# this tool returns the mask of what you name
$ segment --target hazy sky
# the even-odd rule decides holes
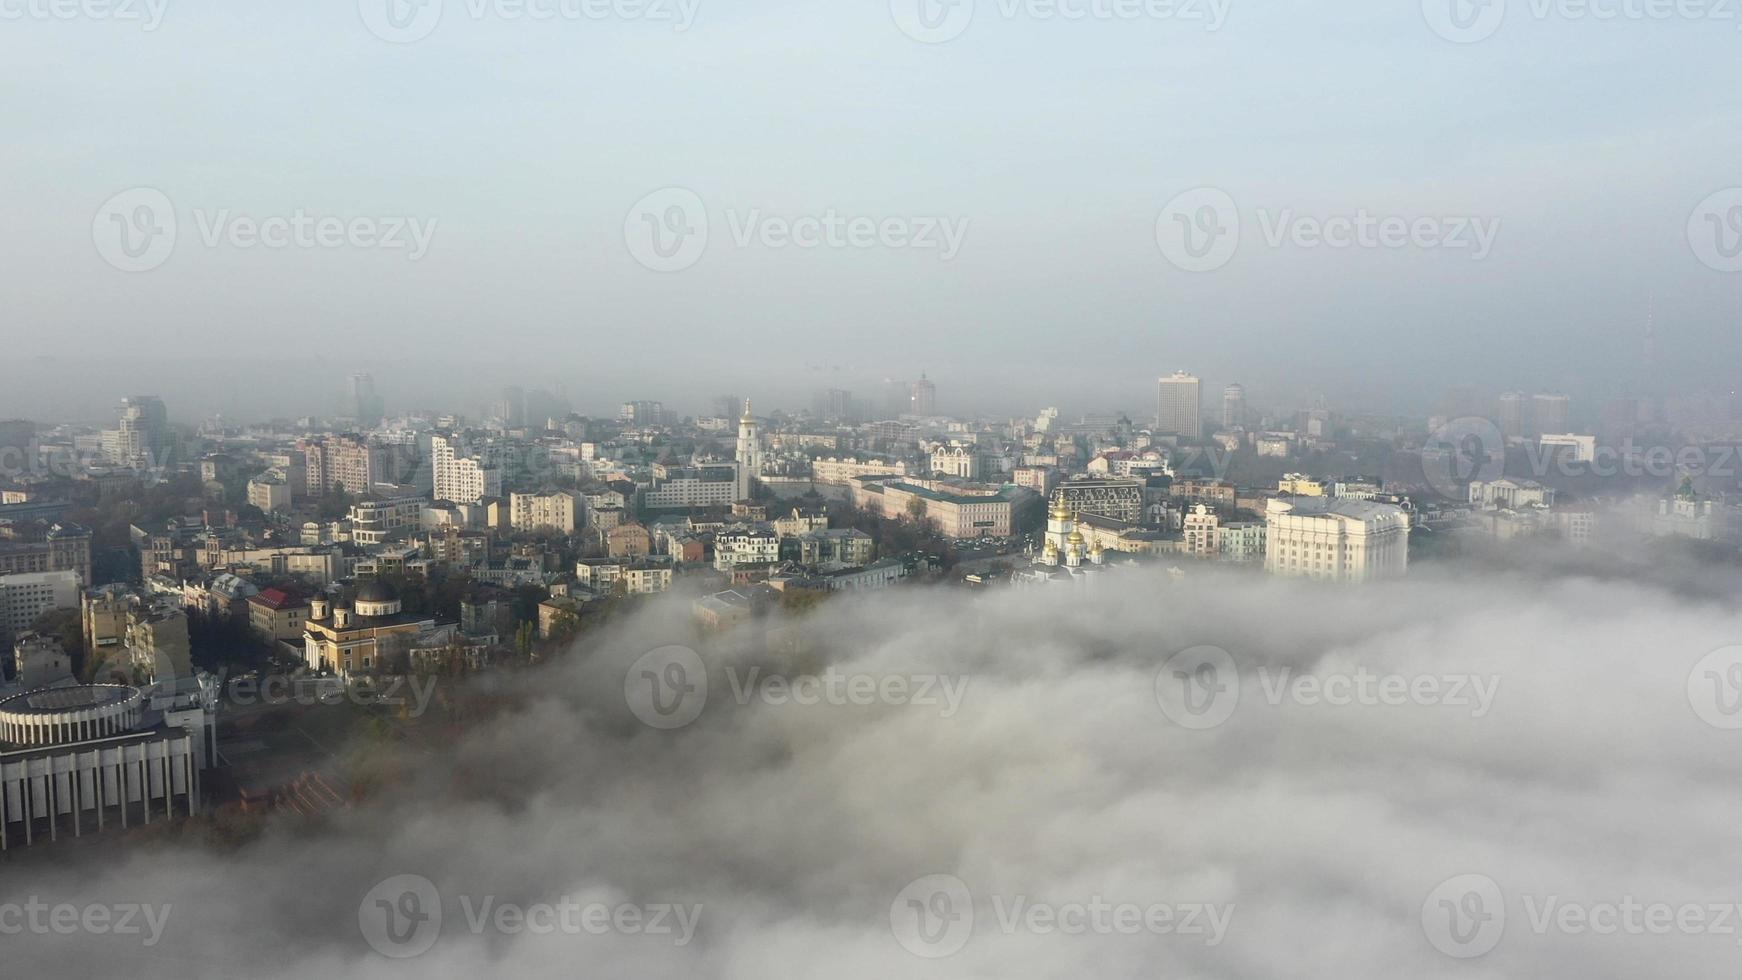
[[[1154,376],[1187,367],[1214,384],[1244,380],[1259,405],[1325,392],[1353,407],[1424,410],[1452,382],[1604,393],[1627,383],[1654,291],[1664,364],[1692,383],[1730,387],[1742,276],[1704,265],[1688,239],[1703,200],[1742,183],[1741,20],[1577,17],[1514,0],[1490,38],[1454,44],[1429,25],[1451,23],[1440,2],[1230,2],[1212,31],[1205,0],[1174,14],[1118,18],[1048,16],[1052,7],[979,0],[965,31],[940,44],[910,38],[917,0],[812,3],[699,1],[685,30],[676,0],[639,16],[530,18],[506,1],[448,0],[427,37],[397,44],[382,0],[314,0],[293,4],[166,1],[159,23],[94,16],[55,19],[42,0],[0,0],[0,338],[9,362],[40,365],[0,389],[0,415],[105,408],[129,389],[162,393],[175,415],[331,412],[353,363],[374,369],[391,404],[470,409],[518,371],[596,411],[627,397],[664,398],[686,412],[727,390],[800,407],[811,388],[930,373],[946,410],[1151,409]],[[1278,219],[1320,220],[1364,211],[1378,218],[1470,220],[1495,230],[1489,248],[1329,248],[1268,241]],[[1238,251],[1215,271],[1184,271],[1158,246],[1158,217],[1177,195],[1204,186],[1227,193],[1242,221]],[[644,197],[667,187],[691,191],[708,218],[706,247],[687,269],[653,272],[631,249]],[[243,223],[296,216],[410,221],[429,235],[422,247],[246,246]],[[137,216],[137,187],[160,191],[176,221],[174,248],[140,273],[115,267],[114,239]],[[834,215],[896,228],[865,247],[786,247],[768,221]],[[953,252],[905,243],[940,217],[961,233]],[[101,391],[66,383],[96,353],[111,359]],[[197,369],[161,367],[189,355],[208,359]]]

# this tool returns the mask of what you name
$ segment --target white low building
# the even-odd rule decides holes
[[[1552,507],[1556,491],[1533,481],[1519,481],[1503,478],[1491,481],[1473,481],[1469,486],[1469,503],[1484,509],[1507,509],[1516,510],[1533,507],[1540,508]]]
[[[40,688],[0,699],[0,851],[70,835],[75,837],[200,811],[200,773],[214,761],[217,680],[204,676],[140,688],[122,685],[69,685]]]

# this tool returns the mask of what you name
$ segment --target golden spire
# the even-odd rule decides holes
[[[1065,506],[1064,499],[1060,495],[1055,501],[1049,515],[1050,519],[1056,521],[1061,521],[1071,519],[1071,514]]]
[[[740,419],[740,423],[753,424],[755,421],[751,408],[751,399],[745,398],[744,412]]]

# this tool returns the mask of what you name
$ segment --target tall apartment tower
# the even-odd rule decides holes
[[[1243,384],[1228,384],[1224,389],[1222,409],[1222,429],[1229,430],[1242,427],[1246,424],[1247,415],[1246,394]]]
[[[517,386],[507,386],[502,389],[500,397],[494,407],[494,413],[506,428],[516,429],[526,426],[526,396],[524,390]]]
[[[1184,371],[1159,379],[1159,388],[1156,432],[1162,435],[1176,435],[1196,439],[1202,437],[1201,410],[1201,384],[1200,379]]]
[[[746,399],[739,427],[736,447],[737,475],[737,497],[741,500],[750,498],[753,482],[760,474],[762,458],[757,422],[752,412],[750,399]]]
[[[1568,432],[1569,399],[1565,394],[1540,393],[1533,395],[1531,407],[1531,423],[1532,435],[1559,434]]]
[[[151,395],[137,395],[125,398],[120,405],[116,449],[121,463],[136,466],[160,466],[167,462],[171,445],[166,408],[160,397]]]
[[[1505,437],[1513,438],[1523,436],[1525,431],[1524,418],[1524,395],[1516,391],[1502,393],[1497,400],[1496,423]]]
[[[452,435],[439,433],[431,436],[432,498],[460,503],[474,503],[486,497],[501,497],[503,490],[503,474],[494,447],[484,446],[468,451],[462,440]]]
[[[373,428],[380,422],[384,413],[382,401],[376,390],[373,375],[366,373],[360,373],[349,376],[349,390],[352,416],[363,429]]]
[[[910,385],[909,413],[918,416],[930,416],[935,414],[936,400],[936,387],[922,372],[922,378]]]

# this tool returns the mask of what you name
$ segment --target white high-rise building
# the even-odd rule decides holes
[[[476,452],[466,452],[458,439],[450,435],[439,434],[431,436],[431,468],[434,499],[463,503],[474,503],[485,497],[499,497],[502,493],[502,470],[488,447]]]
[[[740,419],[735,456],[738,466],[738,499],[750,499],[755,480],[761,475],[762,453],[757,423],[752,413],[750,399],[745,399],[744,412]]]
[[[1566,432],[1568,428],[1569,406],[1569,396],[1556,393],[1536,393],[1532,398],[1530,413],[1530,426],[1533,434],[1538,436],[1546,434]]]
[[[1410,514],[1399,506],[1371,501],[1325,497],[1297,497],[1286,500],[1272,499],[1266,504],[1265,567],[1269,573],[1350,582],[1401,577],[1407,570],[1408,538],[1411,526]]]
[[[1202,437],[1201,412],[1201,381],[1196,377],[1183,371],[1160,379],[1156,431],[1160,435],[1176,435],[1196,439]]]
[[[909,402],[909,414],[925,417],[934,415],[936,408],[936,385],[923,375],[919,381],[911,383]]]
[[[374,380],[371,374],[365,373],[351,374],[348,379],[351,414],[361,428],[371,429],[380,423],[383,413],[383,403],[376,391]]]
[[[0,577],[0,631],[15,635],[25,632],[42,613],[55,608],[80,609],[81,580],[79,574],[73,571],[23,573]]]
[[[1237,383],[1228,385],[1224,388],[1221,425],[1224,430],[1230,430],[1242,427],[1246,424],[1247,413],[1246,400],[1246,392],[1243,386]]]
[[[163,466],[168,463],[171,438],[165,405],[157,395],[135,395],[122,400],[112,455],[123,465],[146,468]]]

